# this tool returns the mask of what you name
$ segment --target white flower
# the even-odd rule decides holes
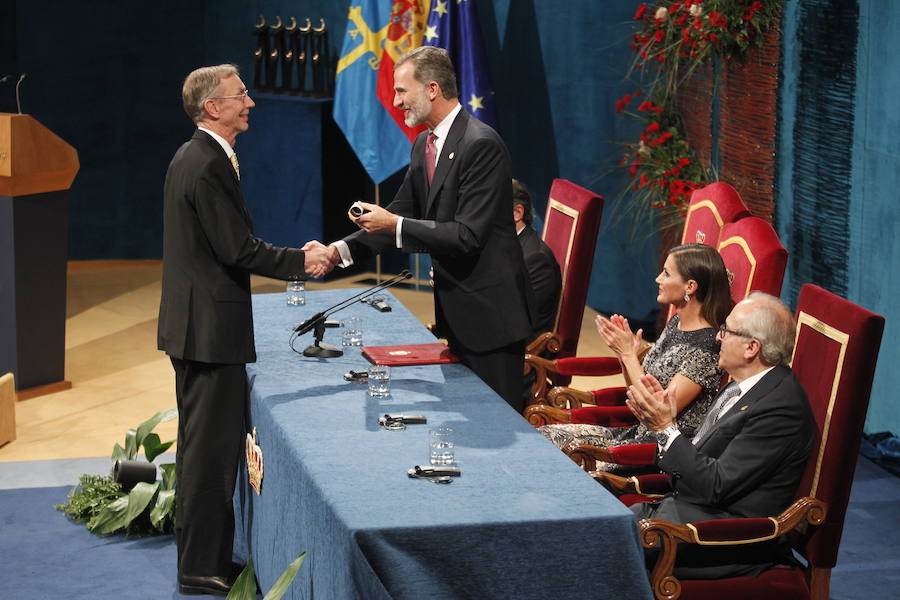
[[[638,152],[641,156],[646,157],[650,154],[650,148],[645,144],[643,140],[641,140],[639,145]]]
[[[665,21],[668,19],[669,13],[668,9],[665,7],[659,7],[655,14],[655,19],[659,21]]]
[[[697,17],[703,14],[703,9],[701,5],[697,4],[694,4],[690,6],[689,11],[690,15]]]

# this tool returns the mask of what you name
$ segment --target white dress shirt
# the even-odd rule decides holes
[[[458,103],[441,121],[432,131],[437,137],[434,143],[435,147],[435,169],[439,161],[441,153],[448,134],[453,122],[463,106]],[[347,244],[343,240],[339,240],[333,243],[339,253],[341,260],[339,264],[342,267],[347,267],[353,264],[353,260]],[[402,224],[405,217],[399,216],[396,227],[395,238],[396,248],[402,248]]]

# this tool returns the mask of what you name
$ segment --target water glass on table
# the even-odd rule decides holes
[[[362,337],[361,322],[361,318],[357,317],[347,317],[341,324],[343,328],[342,339],[342,346],[362,346],[363,341]]]
[[[454,432],[452,428],[444,427],[433,428],[429,432],[429,460],[431,465],[450,465],[455,463],[455,451]]]
[[[368,392],[371,397],[386,397],[390,396],[390,367],[380,365],[376,365],[368,369]]]
[[[302,281],[287,281],[286,291],[287,305],[290,306],[305,305],[305,283]]]

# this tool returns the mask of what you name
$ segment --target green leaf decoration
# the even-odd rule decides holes
[[[256,600],[257,596],[257,588],[252,558],[248,558],[248,561],[233,585],[226,597],[226,600]]]
[[[144,439],[142,444],[145,451],[145,456],[148,462],[152,462],[159,455],[166,451],[175,441],[170,441],[165,443],[161,443],[158,434],[154,433],[149,433]]]
[[[138,426],[136,433],[136,447],[139,447],[147,436],[159,423],[171,420],[177,416],[177,409],[170,409],[158,412],[149,419]]]
[[[159,482],[149,483],[139,481],[129,493],[129,503],[126,518],[126,527],[139,516],[144,511],[154,498],[159,489]]]
[[[280,600],[291,584],[305,559],[307,553],[304,551],[288,566],[266,595],[264,596],[263,600]]]
[[[125,450],[126,456],[126,460],[133,460],[136,455],[139,446],[136,441],[136,437],[137,433],[135,429],[130,429],[126,432],[125,443],[126,441]]]
[[[116,443],[113,450],[111,457],[113,461],[128,460],[126,450]]]
[[[174,517],[175,491],[171,489],[161,489],[157,495],[155,504],[150,513],[150,518],[151,524],[159,530],[163,530],[162,523],[164,519],[171,516]]]
[[[256,600],[257,589],[252,558],[248,558],[247,563],[227,595],[226,600]],[[296,576],[306,557],[307,552],[304,551],[289,565],[262,600],[280,600],[292,583]]]
[[[168,463],[166,464],[162,464],[158,466],[162,473],[162,483],[161,490],[174,490],[176,479],[176,464],[172,463]]]
[[[66,503],[54,506],[77,522],[87,523],[105,509],[108,504],[123,496],[120,485],[113,480],[111,476],[84,474],[79,477],[79,484],[69,491]]]
[[[89,521],[87,525],[88,530],[99,535],[107,534],[125,527],[129,501],[128,495],[124,495],[109,504],[96,516]]]

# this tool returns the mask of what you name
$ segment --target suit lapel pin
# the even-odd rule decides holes
[[[747,410],[749,407],[749,405],[745,405],[740,408],[741,411]]]
[[[455,152],[451,152],[448,156],[448,160],[452,160],[454,157],[455,156]]]

